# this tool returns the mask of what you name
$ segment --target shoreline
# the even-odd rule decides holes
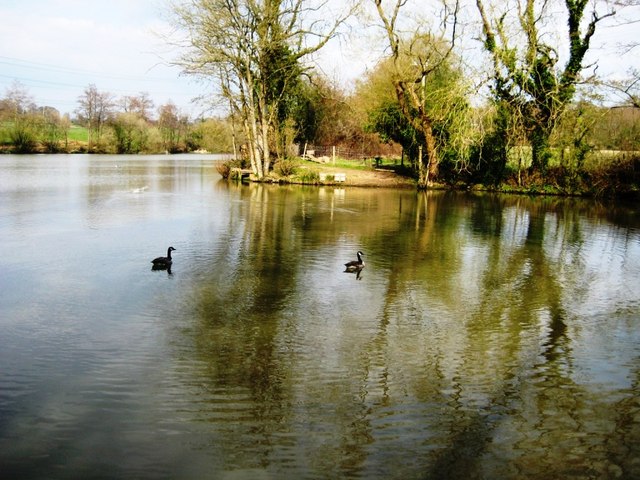
[[[332,165],[299,159],[295,174],[279,175],[273,171],[265,178],[258,180],[253,174],[247,175],[248,182],[316,186],[351,187],[408,189],[418,189],[417,179],[397,173],[393,168],[378,168],[361,164],[347,165]],[[640,201],[640,190],[626,185],[627,188],[597,189],[569,189],[549,183],[533,182],[525,186],[506,181],[497,186],[475,185],[453,185],[433,183],[424,190],[436,190],[461,191],[554,197],[605,199],[625,201]],[[63,154],[71,155],[78,154],[96,154],[97,152],[85,152],[76,150],[72,152],[31,152],[31,154],[46,154],[50,155]],[[24,153],[11,152],[0,147],[0,154],[24,155]],[[172,153],[159,152],[157,153],[140,153],[134,155],[172,155]],[[344,181],[332,179],[337,174],[342,174]],[[183,154],[204,153],[194,151]],[[322,179],[324,175],[331,178]],[[240,177],[234,179],[240,182]]]
[[[419,190],[416,179],[404,176],[391,169],[367,167],[356,168],[348,166],[336,166],[302,161],[298,168],[304,171],[314,172],[319,177],[314,181],[308,181],[299,174],[286,176],[271,175],[261,180],[256,179],[253,175],[249,175],[249,181],[259,183],[287,184],[319,186],[380,188],[411,189]],[[558,187],[552,187],[546,184],[533,183],[527,186],[519,186],[506,183],[493,187],[480,184],[476,185],[448,185],[435,182],[424,190],[463,191],[481,193],[524,195],[546,197],[583,198],[588,199],[609,199],[621,201],[637,201],[640,197],[640,192],[633,190],[599,193],[592,191],[565,191]],[[325,180],[320,180],[320,174],[332,175],[339,174],[345,174],[345,181]]]

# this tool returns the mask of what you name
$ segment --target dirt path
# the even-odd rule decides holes
[[[415,188],[415,181],[398,175],[391,171],[379,169],[373,170],[365,170],[336,167],[323,165],[319,167],[319,172],[328,174],[343,173],[346,175],[346,181],[340,184],[347,186],[376,187],[385,187],[396,188],[400,187]]]

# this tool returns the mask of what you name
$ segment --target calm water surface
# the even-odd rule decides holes
[[[0,477],[29,479],[158,478],[202,479],[356,478],[412,479],[467,478],[539,479],[560,478],[640,478],[640,220],[637,207],[579,200],[365,189],[283,187],[227,184],[216,173],[213,156],[2,156],[0,160]],[[168,245],[175,246],[173,271],[151,271],[151,258],[165,254]],[[360,276],[343,272],[342,264],[364,250],[366,265]]]

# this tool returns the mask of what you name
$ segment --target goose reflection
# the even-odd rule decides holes
[[[151,270],[154,271],[166,271],[168,275],[172,275],[172,270],[171,265],[165,266],[158,266],[154,265]]]
[[[355,270],[346,270],[342,273],[355,274],[355,279],[357,280],[361,280],[362,278],[362,268]]]

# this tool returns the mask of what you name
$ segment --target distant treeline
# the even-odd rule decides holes
[[[473,107],[471,129],[467,131],[468,144],[454,143],[450,124],[442,131],[451,141],[441,141],[444,147],[437,180],[441,184],[458,187],[481,185],[498,190],[572,194],[613,194],[638,192],[640,181],[640,109],[631,107],[611,108],[581,101],[568,108],[550,140],[552,156],[544,175],[531,173],[532,154],[524,134],[515,130],[504,162],[498,169],[491,157],[494,143],[502,141],[491,136],[491,124],[498,114],[494,106]],[[246,149],[247,140],[232,116],[224,118],[189,119],[171,102],[155,107],[147,94],[118,98],[89,86],[80,97],[73,117],[50,107],[36,105],[25,88],[16,83],[0,101],[0,150],[6,153],[172,153],[198,151],[238,153],[239,158]],[[372,100],[371,87],[377,81],[371,77],[350,94],[320,77],[303,85],[305,102],[290,126],[289,140],[281,151],[275,143],[272,150],[281,159],[301,156],[306,145],[337,147],[336,151],[356,151],[360,157],[383,157],[401,159],[402,172],[416,176],[414,145],[405,136],[416,134],[404,124],[396,105]]]
[[[156,108],[147,93],[117,98],[107,92],[100,92],[91,84],[78,99],[78,106],[73,115],[61,114],[56,108],[36,105],[26,89],[22,85],[15,83],[0,101],[0,149],[6,153],[118,153],[127,154],[168,152],[173,153],[205,150],[216,153],[233,151],[231,125],[226,119],[211,118],[194,120],[183,114],[175,104],[169,102]]]

